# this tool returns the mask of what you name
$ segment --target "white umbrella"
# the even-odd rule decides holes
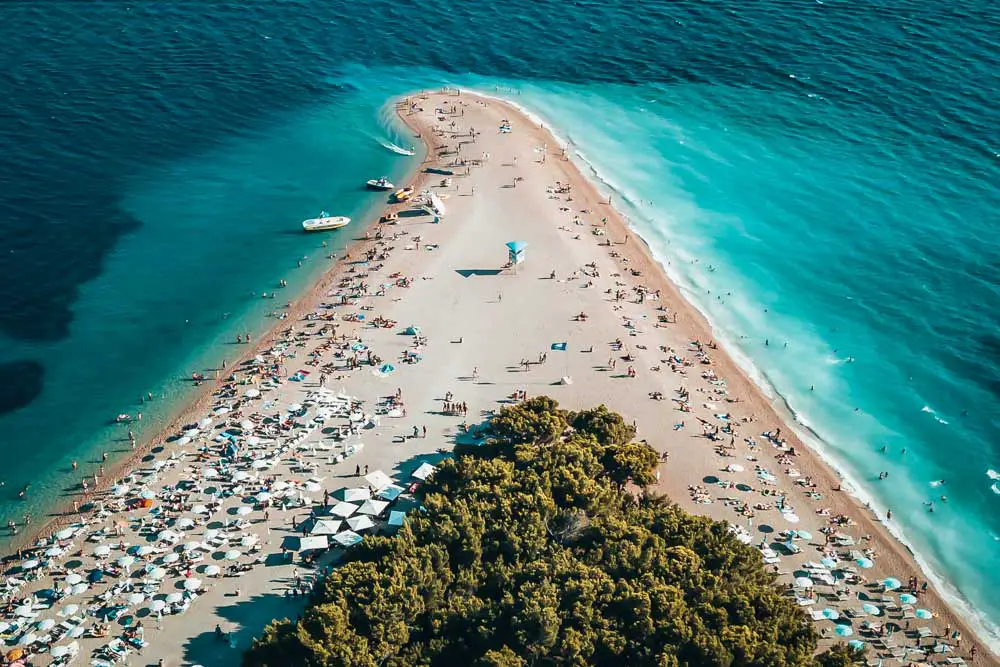
[[[34,613],[32,605],[28,604],[25,604],[20,606],[15,609],[15,615],[21,617],[30,617]]]
[[[382,513],[388,505],[390,503],[383,501],[369,499],[364,501],[358,511],[361,514],[376,516]]]
[[[240,542],[241,546],[246,547],[250,547],[254,545],[259,539],[256,535],[246,535],[241,538]]]
[[[184,436],[193,438],[199,435],[199,428],[192,428],[184,431]]]
[[[800,576],[795,578],[794,583],[796,587],[805,588],[809,588],[813,587],[814,583],[809,577]]]
[[[340,533],[334,537],[334,540],[343,546],[348,547],[361,542],[363,537],[354,532],[349,530]]]
[[[61,610],[57,613],[62,617],[67,617],[75,615],[79,610],[80,608],[78,604],[68,604]]]
[[[166,577],[167,573],[166,569],[160,567],[152,569],[149,573],[149,577],[155,580],[161,580]]]
[[[190,541],[186,543],[183,547],[184,551],[192,551],[201,547],[202,543],[197,541]]]
[[[0,621],[0,633],[5,633],[9,631],[11,629],[12,625],[9,623],[5,621]]]
[[[204,428],[209,426],[213,423],[213,419],[209,417],[205,417],[200,420],[198,424],[200,428]]]
[[[783,514],[783,518],[787,521],[793,523],[797,523],[800,519],[796,514],[792,513]]]
[[[155,600],[150,603],[150,608],[153,613],[161,612],[166,606],[166,602],[163,600]]]
[[[126,555],[118,558],[116,562],[119,566],[124,567],[128,567],[134,564],[136,560],[133,556]]]
[[[254,447],[258,445],[261,441],[260,437],[256,436],[248,436],[245,441],[248,446]]]
[[[173,552],[165,555],[162,560],[166,564],[170,564],[178,561],[180,557],[179,554]]]
[[[252,462],[251,467],[255,469],[264,469],[269,467],[273,464],[270,460],[266,459],[257,459]]]
[[[247,480],[251,478],[251,476],[248,472],[244,471],[236,471],[232,476],[233,481],[238,482],[242,482]]]
[[[238,507],[236,511],[237,515],[242,516],[247,516],[253,512],[253,508],[245,505]]]
[[[287,411],[292,412],[297,412],[301,410],[302,408],[301,404],[295,403],[288,405]]]
[[[200,588],[202,583],[200,579],[196,578],[191,578],[184,581],[184,588],[189,591],[194,591]]]
[[[83,578],[80,574],[76,573],[71,573],[66,577],[65,582],[71,586],[82,582]]]
[[[370,492],[368,488],[349,488],[344,490],[343,494],[344,496],[344,501],[350,502],[363,501],[369,499],[371,496]]]
[[[392,479],[381,470],[377,470],[365,476],[365,479],[369,486],[377,491],[379,491],[388,486],[392,483]]]
[[[53,628],[56,624],[55,620],[51,619],[44,619],[37,624],[38,630],[44,632],[49,630]]]
[[[157,539],[161,541],[174,541],[180,538],[180,536],[177,532],[168,529],[160,531],[157,535]]]
[[[139,494],[141,498],[151,500],[155,499],[157,497],[155,493],[151,490],[147,489],[143,489]]]
[[[369,516],[363,515],[359,515],[347,519],[346,522],[350,528],[356,532],[369,529],[375,526],[375,524]]]
[[[50,655],[55,658],[59,658],[64,657],[70,653],[69,645],[60,645],[52,647],[50,651]]]
[[[196,514],[208,514],[209,512],[208,507],[202,504],[197,505],[193,506],[191,511]]]
[[[182,529],[189,529],[194,527],[195,523],[192,518],[187,517],[183,517],[177,521],[177,526]]]
[[[188,444],[192,442],[192,438],[188,436],[183,436],[175,441],[175,444],[179,446],[183,446]]]
[[[202,470],[202,476],[207,479],[213,479],[219,476],[218,470],[211,467],[207,467]]]
[[[217,529],[208,529],[204,535],[204,539],[206,542],[215,539],[219,535],[220,531]]]
[[[310,535],[334,535],[338,533],[342,522],[338,520],[317,520],[310,531]]]
[[[254,427],[253,422],[248,419],[243,419],[239,424],[240,428],[244,431],[252,431]]]
[[[93,550],[93,554],[98,557],[107,557],[111,551],[110,546],[106,545],[99,545]]]
[[[59,530],[55,534],[55,538],[61,540],[65,540],[71,538],[75,533],[77,529],[70,527]]]
[[[71,594],[75,595],[79,595],[87,591],[90,586],[86,583],[81,583],[74,585],[71,589]]]
[[[290,486],[287,482],[283,481],[278,481],[272,485],[272,490],[276,492],[282,491],[286,489]]]
[[[271,498],[271,493],[263,491],[256,495],[257,502],[262,503],[269,501]]]
[[[119,496],[124,496],[129,492],[130,488],[128,485],[122,484],[118,484],[113,487],[112,491],[113,491],[114,495]]]
[[[34,633],[27,633],[21,637],[21,638],[17,643],[20,645],[27,646],[34,643],[38,640],[38,635]]]
[[[304,488],[306,492],[313,493],[318,493],[322,491],[321,485],[315,482],[309,482],[305,483]]]
[[[223,555],[226,560],[234,561],[239,559],[242,553],[238,550],[233,549],[228,551]]]
[[[27,570],[35,569],[40,566],[40,561],[36,559],[31,559],[24,561],[21,565],[22,569]]]
[[[228,413],[232,410],[228,407],[222,406],[224,407],[217,408],[214,412],[214,414],[219,415],[223,415]]]
[[[168,594],[165,598],[165,602],[169,604],[174,604],[182,601],[183,597],[181,593],[176,592]]]
[[[436,469],[436,467],[424,461],[412,474],[413,477],[422,481],[426,480]]]
[[[141,603],[145,600],[145,596],[141,593],[133,593],[128,596],[127,600],[130,605],[137,605]]]
[[[208,565],[204,570],[204,575],[212,577],[216,576],[221,573],[221,568],[216,565]]]
[[[87,630],[82,623],[73,628],[66,634],[72,638],[78,638],[82,637]],[[79,650],[78,645],[75,641],[70,646],[77,646],[77,651]]]
[[[255,398],[260,396],[261,392],[257,388],[252,388],[244,391],[244,396],[248,398]]]
[[[340,502],[332,508],[331,512],[333,515],[345,518],[350,516],[356,512],[359,506],[346,502]]]
[[[45,550],[44,555],[48,557],[56,557],[62,554],[65,551],[61,547],[55,546],[49,548]]]
[[[154,549],[148,545],[142,545],[136,551],[137,556],[147,556],[153,553]]]

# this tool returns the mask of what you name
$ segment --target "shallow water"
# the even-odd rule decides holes
[[[123,448],[125,431],[106,424],[116,413],[143,410],[146,429],[166,420],[190,391],[183,378],[228,356],[235,333],[264,328],[275,302],[258,297],[285,277],[293,295],[328,264],[318,239],[297,232],[299,221],[323,208],[361,218],[379,202],[357,186],[378,174],[399,178],[414,162],[385,149],[380,142],[411,143],[395,133],[386,99],[414,89],[451,83],[493,92],[498,85],[556,127],[582,163],[591,164],[659,256],[757,376],[823,439],[822,449],[879,511],[892,507],[895,526],[930,564],[995,621],[1000,608],[988,595],[1000,570],[1000,492],[987,472],[1000,470],[1000,446],[992,436],[1000,420],[1000,248],[993,233],[1000,203],[1000,108],[989,99],[998,86],[1000,17],[994,5],[803,3],[578,3],[562,6],[558,31],[547,8],[537,3],[423,2],[418,13],[391,2],[192,3],[170,0],[150,5],[51,3],[5,7],[0,89],[11,103],[0,111],[0,226],[8,246],[0,270],[0,364],[9,364],[0,395],[0,431],[5,452],[3,515],[39,514],[61,496],[74,458],[90,471],[101,449]],[[146,390],[158,395],[151,405],[137,403]],[[892,484],[878,482],[880,470],[890,470]],[[31,480],[27,502],[15,492]]]

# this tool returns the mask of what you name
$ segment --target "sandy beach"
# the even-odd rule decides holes
[[[9,565],[4,590],[7,649],[39,650],[31,664],[63,664],[51,647],[76,645],[78,662],[88,661],[127,629],[120,619],[132,615],[132,648],[119,664],[231,665],[271,618],[296,616],[304,600],[290,592],[307,586],[341,551],[332,548],[316,565],[303,564],[296,545],[303,526],[347,503],[341,518],[371,516],[374,526],[354,531],[385,530],[392,511],[406,510],[414,472],[441,459],[495,410],[521,393],[552,396],[569,410],[604,404],[624,415],[663,457],[657,490],[689,511],[727,522],[773,566],[829,644],[845,626],[887,664],[1000,664],[925,581],[911,556],[865,507],[841,489],[837,475],[799,441],[764,395],[714,341],[709,324],[681,295],[614,207],[564,154],[555,137],[509,104],[466,92],[446,91],[411,96],[399,104],[400,117],[428,147],[428,158],[413,183],[414,201],[387,205],[399,218],[373,226],[263,340],[255,343],[169,430],[106,476],[102,492],[77,502],[94,502],[93,510],[70,514],[44,532],[64,531]],[[435,193],[447,211],[437,217],[414,205],[424,190]],[[92,637],[97,615],[120,606],[103,637]],[[509,266],[510,242],[523,246],[523,262]],[[393,499],[366,508],[364,493]],[[383,471],[401,493],[394,493],[374,472]],[[89,581],[95,568],[105,570],[101,583]],[[234,565],[245,571],[222,577]]]

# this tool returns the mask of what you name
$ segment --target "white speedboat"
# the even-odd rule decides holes
[[[305,231],[325,231],[338,229],[347,226],[351,221],[349,217],[341,216],[330,216],[325,212],[321,212],[319,217],[311,219],[304,220],[302,226]]]
[[[368,180],[366,185],[368,189],[383,191],[390,191],[394,189],[394,186],[387,178],[383,177],[381,178]]]

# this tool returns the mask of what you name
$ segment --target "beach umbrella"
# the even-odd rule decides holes
[[[295,403],[289,405],[287,409],[289,413],[290,412],[298,412],[302,410],[302,408],[301,404]]]
[[[118,558],[116,562],[119,566],[124,567],[129,567],[135,563],[136,559],[132,556],[126,555]]]
[[[354,532],[349,530],[340,533],[333,538],[337,542],[342,546],[349,547],[362,541],[363,537]]]
[[[118,484],[113,487],[112,491],[113,491],[114,495],[119,496],[124,496],[129,492],[130,488],[128,485],[122,484]]]
[[[354,502],[366,500],[370,498],[370,492],[368,488],[360,488],[348,488],[343,490],[344,501],[350,502]]]
[[[205,542],[210,541],[215,539],[219,535],[220,531],[217,529],[210,529],[205,532],[203,538]]]
[[[76,573],[71,573],[66,577],[65,582],[71,586],[82,582],[83,578],[80,574]]]
[[[404,523],[406,514],[402,511],[394,511],[396,510],[390,512],[387,524],[391,526],[402,526]]]
[[[153,548],[148,545],[142,545],[137,549],[136,554],[141,557],[147,556],[153,553]]]
[[[237,508],[236,513],[240,516],[247,516],[253,512],[253,508],[249,506],[244,505]]]
[[[742,472],[746,469],[740,464],[729,464],[726,470],[729,472]]]
[[[388,502],[377,500],[368,499],[363,502],[357,513],[375,516],[379,515],[388,506]]]
[[[64,608],[58,612],[60,616],[65,617],[73,616],[78,612],[80,608],[78,604],[68,604]]]
[[[259,397],[261,393],[259,389],[254,388],[250,388],[244,392],[244,396],[248,398],[254,398]]]
[[[192,428],[184,431],[184,436],[193,438],[199,435],[200,432],[198,428]]]
[[[837,610],[830,608],[825,608],[821,613],[823,617],[829,620],[836,620],[841,616]]]
[[[24,650],[19,648],[15,648],[10,651],[4,656],[7,661],[16,661],[24,656]]]
[[[34,643],[38,640],[38,635],[34,633],[27,633],[21,637],[21,639],[17,642],[19,646],[20,645],[26,646],[30,645]]]
[[[881,615],[881,610],[878,606],[868,603],[862,604],[862,610],[866,613],[875,616]]]
[[[369,516],[363,515],[359,515],[347,519],[346,522],[351,529],[357,532],[372,528],[375,524]]]
[[[10,622],[4,621],[0,621],[0,634],[4,634],[8,632],[12,626]]]
[[[911,594],[907,593],[902,593],[899,597],[900,602],[907,604],[915,604],[917,601],[917,597]]]
[[[411,476],[424,482],[436,469],[436,467],[424,461],[412,474]]]
[[[933,614],[928,610],[919,608],[915,610],[914,615],[918,618],[927,620],[932,618]]]
[[[248,472],[244,471],[236,471],[232,476],[232,480],[236,482],[241,482],[246,481],[252,477]]]
[[[188,444],[192,442],[192,438],[189,436],[183,436],[176,440],[175,444],[179,446],[183,446]]]
[[[252,431],[254,427],[253,422],[248,419],[243,419],[239,424],[241,430],[246,431]]]
[[[58,531],[53,535],[59,540],[65,540],[70,538],[76,533],[76,529],[72,527],[68,527]]]
[[[223,415],[228,413],[232,410],[228,407],[222,406],[224,407],[217,408],[214,412],[214,414],[219,415]]]
[[[261,441],[260,437],[256,436],[250,436],[245,439],[246,444],[251,447],[257,446]]]
[[[796,535],[799,539],[808,540],[813,539],[813,535],[809,532],[805,530],[796,530]]]
[[[843,624],[836,624],[834,631],[838,636],[844,637],[848,637],[854,635],[853,629],[849,625]]]
[[[849,647],[856,651],[862,651],[865,647],[865,643],[861,640],[851,640],[847,643]]]
[[[239,550],[232,549],[226,552],[224,555],[225,560],[234,561],[239,559],[242,554]]]
[[[192,551],[197,549],[201,546],[201,542],[195,541],[190,541],[185,543],[183,547],[184,551]]]
[[[254,469],[264,469],[269,467],[273,464],[270,460],[266,459],[257,459],[252,462],[251,467]]]
[[[32,605],[28,604],[23,605],[19,606],[15,609],[15,615],[19,617],[30,617],[33,613],[33,609]]]
[[[163,556],[162,561],[166,564],[170,564],[178,561],[180,557],[179,554],[173,552],[167,554]]]
[[[196,578],[191,578],[184,581],[183,587],[189,591],[194,591],[200,588],[202,583],[200,579]]]
[[[357,512],[358,506],[347,502],[340,502],[332,508],[331,513],[336,516],[346,518]]]
[[[318,493],[322,491],[321,485],[315,482],[309,481],[304,486],[304,490],[311,493]]]
[[[179,519],[177,523],[177,527],[183,529],[189,529],[195,526],[195,522],[190,517],[184,517]]]
[[[791,513],[783,513],[782,515],[785,520],[791,523],[798,523],[800,519],[797,514]]]
[[[156,580],[161,580],[165,578],[167,574],[167,570],[161,567],[157,567],[152,569],[149,573],[149,577]]]
[[[44,632],[49,630],[53,628],[56,624],[55,620],[51,619],[44,619],[37,624],[38,630]]]
[[[162,612],[166,606],[166,602],[163,600],[155,600],[151,602],[149,609],[154,613]]]
[[[182,594],[177,592],[169,593],[164,599],[166,603],[171,604],[175,604],[181,602],[183,598]]]
[[[388,363],[384,363],[379,369],[379,373],[384,375],[394,373],[395,369],[394,365]]]
[[[145,600],[145,596],[141,593],[133,593],[128,596],[127,600],[130,605],[137,605],[141,603]]]
[[[795,578],[794,583],[795,587],[805,588],[809,588],[813,587],[814,583],[809,577],[800,576]]]
[[[220,567],[216,565],[210,565],[205,568],[204,573],[207,576],[213,577],[218,575],[221,571]]]
[[[87,591],[89,587],[89,585],[85,583],[75,584],[71,589],[71,594],[75,595],[79,595]]]
[[[863,569],[869,569],[873,567],[875,563],[871,559],[864,557],[858,558],[855,562],[857,566]]]
[[[30,559],[25,561],[21,564],[21,568],[25,570],[29,570],[34,569],[40,566],[40,561],[36,559]]]
[[[55,557],[60,555],[65,551],[61,547],[55,546],[47,549],[44,553],[45,556],[50,557]]]
[[[202,476],[207,479],[213,479],[218,477],[219,473],[217,469],[211,467],[207,467],[202,470]]]
[[[213,423],[213,419],[209,417],[205,417],[198,421],[199,428],[204,428],[209,426]]]
[[[142,499],[147,500],[152,500],[156,498],[156,493],[149,489],[143,489],[139,495]]]
[[[837,560],[830,558],[824,558],[820,560],[820,564],[828,568],[834,568],[837,564]]]
[[[98,557],[105,557],[109,556],[111,551],[110,546],[106,545],[99,545],[93,550],[93,554]]]
[[[894,590],[900,588],[902,584],[898,579],[892,577],[885,579],[882,583],[886,590]]]
[[[392,501],[399,497],[405,490],[401,487],[394,484],[390,484],[378,491],[377,496],[380,499],[388,501]]]
[[[241,546],[246,547],[251,547],[257,542],[259,538],[255,535],[246,535],[241,538],[240,542]]]
[[[291,486],[287,482],[283,481],[278,481],[272,485],[272,491],[277,492],[283,491]]]
[[[50,650],[50,655],[55,658],[59,658],[64,657],[69,654],[70,650],[68,645],[61,645],[55,646]]]
[[[268,501],[271,499],[271,495],[268,491],[263,491],[254,496],[258,503],[263,503]]]
[[[202,504],[198,504],[193,506],[191,511],[196,514],[208,514],[209,512],[208,507]]]

